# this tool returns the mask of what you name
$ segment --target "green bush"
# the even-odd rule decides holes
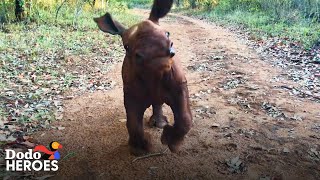
[[[231,23],[244,26],[248,28],[259,37],[266,36],[278,36],[288,38],[302,43],[307,48],[309,48],[319,41],[320,37],[320,0],[220,0],[215,4],[211,5],[211,7],[206,6],[206,0],[183,0],[183,7],[188,7],[183,9],[182,9],[186,14],[210,19],[213,21],[223,23]],[[191,4],[195,2],[196,8],[193,9]]]
[[[213,10],[224,14],[239,10],[243,11],[254,12],[263,12],[268,14],[279,20],[288,19],[288,22],[299,20],[300,17],[310,19],[313,21],[320,21],[320,0],[183,0],[183,7],[188,7],[200,9],[204,9],[208,11],[212,11]]]
[[[127,2],[124,0],[113,0],[109,2],[111,0],[105,1],[97,1],[94,7],[91,0],[40,0],[32,1],[26,0],[24,5],[25,13],[24,11],[25,17],[23,22],[27,23],[31,22],[35,22],[39,24],[45,24],[52,23],[65,24],[70,25],[77,26],[83,17],[84,16],[88,16],[88,14],[93,14],[97,12],[101,11],[105,12],[107,10],[113,12],[120,13],[124,13],[128,8]],[[10,23],[16,21],[15,12],[15,4],[13,0],[1,0],[0,5],[0,24]]]
[[[14,1],[2,0],[0,3],[0,25],[1,23],[5,23],[7,22],[12,18],[14,17],[9,17],[13,15],[12,14],[11,12],[14,12]]]
[[[153,0],[122,0],[127,3],[129,8],[150,8],[152,4]]]

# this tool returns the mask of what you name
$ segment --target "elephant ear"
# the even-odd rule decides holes
[[[109,33],[113,35],[119,35],[121,36],[126,29],[122,24],[115,20],[114,21],[112,17],[108,11],[105,15],[98,18],[94,18],[94,20],[97,24],[100,30],[104,32]]]
[[[164,17],[168,14],[171,9],[173,4],[173,0],[154,0],[154,1],[150,15],[149,20],[153,21],[155,23],[159,24],[159,19]]]

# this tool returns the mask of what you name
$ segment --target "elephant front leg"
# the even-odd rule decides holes
[[[163,115],[162,107],[162,103],[161,105],[152,105],[153,111],[153,113],[151,117],[150,116],[149,124],[151,127],[155,126],[159,128],[163,128],[164,126],[168,124],[168,122],[167,117]]]
[[[170,105],[174,115],[174,124],[173,126],[167,125],[164,127],[162,136],[161,137],[161,142],[164,144],[168,145],[169,149],[173,152],[175,152],[179,151],[179,148],[183,141],[185,136],[189,131],[191,129],[192,123],[192,115],[190,110],[189,99],[189,95],[187,87],[187,84],[182,84],[180,87],[181,89],[176,90],[174,94],[172,95],[172,99]]]
[[[145,107],[141,105],[141,102],[133,100],[135,99],[125,95],[125,106],[127,117],[127,124],[126,122],[128,132],[129,134],[129,140],[130,152],[135,155],[139,155],[144,154],[151,151],[152,147],[151,143],[150,136],[149,134],[144,133],[143,126],[143,118],[144,112],[146,109]]]

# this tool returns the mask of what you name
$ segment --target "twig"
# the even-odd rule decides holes
[[[147,158],[151,157],[164,155],[168,150],[168,148],[167,148],[162,152],[150,154],[146,154],[148,155],[138,157],[133,160],[132,163],[134,163],[136,161]]]
[[[55,24],[57,22],[58,14],[63,5],[68,1],[66,0],[64,0],[57,9],[55,17]]]
[[[61,161],[66,160],[70,158],[75,156],[76,154],[76,152],[72,152],[70,153],[69,153],[60,160]]]

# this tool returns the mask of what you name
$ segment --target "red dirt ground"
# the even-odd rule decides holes
[[[121,72],[121,63],[116,64],[109,77],[118,84],[110,91],[90,93],[65,102],[65,109],[64,120],[56,123],[60,126],[67,127],[63,130],[54,130],[38,133],[33,137],[43,144],[47,144],[53,140],[59,141],[64,147],[61,152],[62,156],[73,155],[59,162],[59,170],[53,179],[269,179],[320,179],[320,161],[313,156],[311,150],[319,152],[320,144],[320,132],[313,130],[312,125],[319,122],[320,110],[320,104],[307,99],[302,99],[291,95],[284,89],[278,87],[296,84],[285,79],[277,82],[272,81],[272,77],[280,76],[282,71],[261,60],[255,52],[244,44],[232,33],[218,26],[190,18],[176,15],[171,15],[161,21],[161,25],[169,30],[177,51],[177,56],[181,59],[188,80],[192,107],[194,124],[192,129],[186,138],[181,151],[176,154],[169,152],[159,156],[142,159],[132,162],[136,157],[130,155],[127,144],[128,136],[124,120],[126,116],[124,111]],[[152,135],[155,152],[161,152],[168,148],[160,143],[161,129],[151,128],[146,125],[144,129]],[[235,160],[235,167],[228,166],[226,159],[231,159],[239,156],[241,162]],[[172,112],[165,106],[165,114],[172,120]],[[151,112],[149,108],[145,114],[145,122],[150,117]],[[145,17],[146,13],[140,11]]]

